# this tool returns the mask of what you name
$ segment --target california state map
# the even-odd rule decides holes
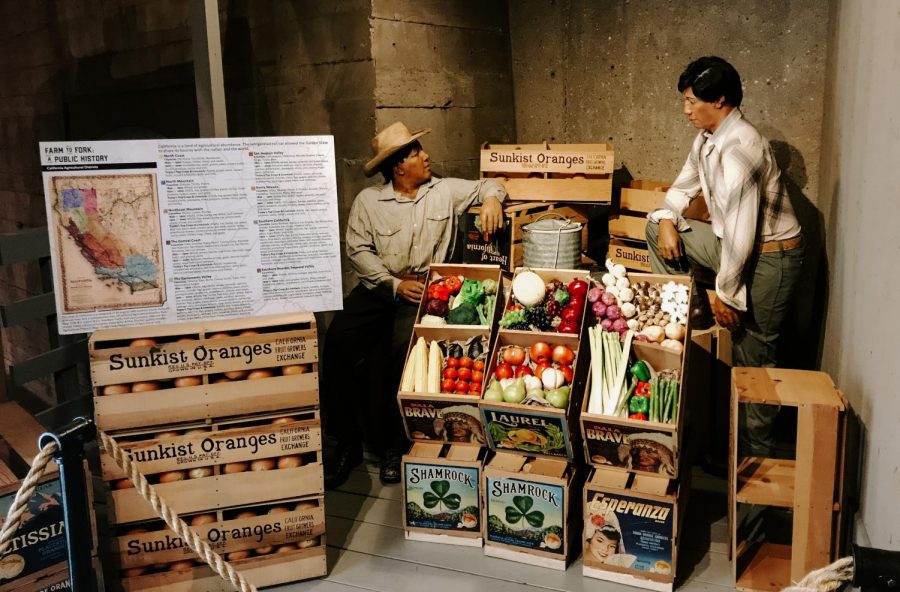
[[[57,258],[62,282],[62,302],[65,312],[78,312],[163,305],[165,301],[165,279],[155,174],[118,174],[112,175],[56,176],[50,179],[52,210],[55,226]]]

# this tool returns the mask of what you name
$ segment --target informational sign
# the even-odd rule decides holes
[[[96,329],[339,309],[342,305],[339,233],[333,138],[329,136],[40,143],[40,150],[60,332],[65,334],[90,332]]]

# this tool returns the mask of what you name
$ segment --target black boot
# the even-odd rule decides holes
[[[394,448],[389,448],[384,451],[381,462],[381,466],[379,475],[380,479],[383,484],[395,484],[400,482],[401,478],[401,455],[399,450]]]
[[[331,454],[326,455],[324,461],[324,486],[326,490],[332,490],[341,486],[348,478],[352,470],[362,462],[363,458],[361,445],[355,444],[338,443],[331,452]]]

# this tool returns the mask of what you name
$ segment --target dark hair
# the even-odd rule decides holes
[[[608,540],[617,542],[621,541],[621,533],[613,526],[609,524],[605,524],[595,530],[595,534],[599,533],[605,536]]]
[[[707,55],[690,63],[681,75],[678,82],[678,90],[682,93],[690,87],[694,95],[706,102],[714,102],[723,96],[726,103],[734,107],[739,107],[743,96],[740,76],[734,67],[722,58]]]
[[[389,156],[378,165],[378,170],[382,175],[387,183],[393,181],[393,170],[396,165],[404,161],[414,151],[420,151],[422,147],[419,141],[417,140],[406,146],[405,146]]]

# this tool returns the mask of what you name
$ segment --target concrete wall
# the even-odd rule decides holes
[[[615,149],[617,166],[624,166],[633,178],[672,181],[683,165],[696,132],[682,113],[681,98],[676,87],[679,75],[690,61],[705,55],[718,55],[734,63],[745,85],[744,113],[772,142],[809,245],[798,299],[785,342],[784,364],[798,367],[813,367],[818,348],[797,347],[811,330],[815,341],[822,339],[816,317],[824,305],[815,299],[822,277],[819,263],[824,243],[821,214],[816,207],[829,4],[818,0],[736,3],[723,0],[698,0],[689,4],[673,0],[608,0],[601,2],[590,0],[522,0],[512,5],[509,16],[518,142],[609,142]]]
[[[513,141],[515,134],[506,2],[484,2],[477,0],[372,0],[372,50],[375,66],[376,121],[380,129],[400,119],[412,129],[430,127],[434,132],[421,140],[433,162],[435,173],[444,176],[478,177],[478,149],[482,142],[508,143]]]
[[[820,203],[826,220],[830,293],[822,367],[831,373],[859,415],[864,427],[864,451],[861,518],[866,532],[859,538],[878,548],[900,549],[900,512],[896,509],[900,484],[900,398],[897,394],[898,366],[897,336],[900,324],[897,302],[900,285],[896,262],[900,256],[900,233],[896,227],[900,216],[900,117],[896,107],[900,89],[900,11],[893,0],[842,0],[834,19],[823,136]]]

